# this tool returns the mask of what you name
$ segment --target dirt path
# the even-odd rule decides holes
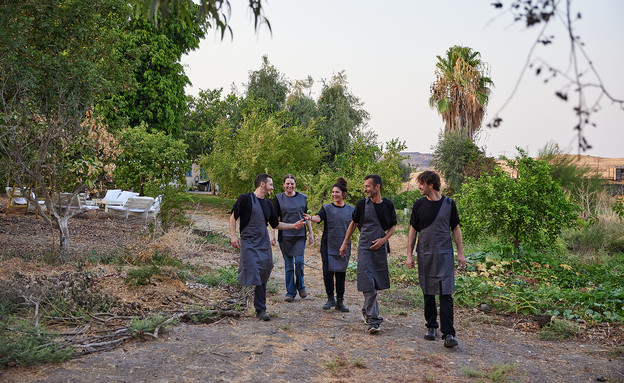
[[[356,382],[362,381],[401,382],[458,382],[501,381],[538,382],[591,382],[602,376],[611,381],[624,381],[624,359],[621,352],[614,354],[614,347],[595,342],[576,340],[565,342],[540,341],[533,333],[494,324],[492,317],[478,311],[460,310],[456,313],[456,327],[460,346],[454,349],[445,349],[440,339],[433,342],[423,340],[424,329],[421,309],[393,306],[391,293],[385,290],[381,306],[384,321],[381,334],[368,335],[360,313],[363,298],[356,290],[355,283],[348,282],[345,300],[351,312],[324,311],[320,308],[325,301],[317,245],[306,251],[307,265],[306,272],[307,298],[288,303],[283,301],[283,262],[278,248],[273,249],[276,266],[272,275],[280,291],[268,296],[267,306],[273,320],[264,323],[255,318],[251,309],[240,319],[225,319],[209,325],[178,324],[158,341],[128,343],[112,351],[94,354],[58,365],[13,369],[0,372],[0,381],[9,382]],[[223,230],[227,222],[222,219],[210,224],[211,229]],[[495,381],[497,372],[503,377]]]

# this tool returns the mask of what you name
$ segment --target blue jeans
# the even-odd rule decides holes
[[[285,296],[290,296],[294,298],[297,294],[297,292],[305,291],[304,278],[304,256],[303,254],[295,256],[289,256],[284,253],[282,242],[278,242],[283,255],[285,267],[285,283],[287,292]],[[303,239],[304,245],[305,247],[305,239]]]

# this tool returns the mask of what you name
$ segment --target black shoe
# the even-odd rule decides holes
[[[267,311],[260,311],[256,313],[256,317],[264,321],[270,321],[270,316],[265,312]]]
[[[299,290],[299,294],[300,298],[304,298],[307,297],[307,292],[304,290],[300,291]]]
[[[335,309],[342,312],[347,312],[351,311],[344,305],[344,303],[343,299],[338,299],[336,305],[335,304]]]
[[[286,295],[288,296],[285,296],[284,301],[287,302],[292,302],[294,301],[294,297],[290,296]]]
[[[448,348],[452,348],[458,346],[458,342],[454,337],[453,335],[447,334],[445,337],[444,342],[444,346]]]
[[[380,329],[380,325],[378,324],[371,324],[370,326],[369,324],[368,330],[367,330],[369,334],[373,334],[377,333],[381,331]]]
[[[428,340],[433,341],[436,339],[436,329],[434,328],[428,328],[428,330],[426,334],[424,335],[424,339]]]
[[[325,304],[322,307],[323,310],[329,310],[336,305],[336,302],[334,298],[332,297],[333,298],[329,298]]]

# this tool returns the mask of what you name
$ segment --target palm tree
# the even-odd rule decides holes
[[[472,139],[479,130],[484,117],[490,91],[489,86],[493,86],[492,80],[488,77],[489,67],[481,61],[479,52],[475,51],[468,47],[454,46],[447,50],[445,59],[437,55],[438,61],[436,65],[436,79],[431,86],[431,95],[429,101],[431,108],[435,107],[445,123],[445,131],[459,131],[467,138]]]

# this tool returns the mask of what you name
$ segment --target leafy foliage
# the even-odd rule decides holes
[[[262,68],[256,71],[249,72],[249,81],[246,85],[248,98],[255,98],[265,100],[268,111],[275,111],[282,110],[285,104],[289,88],[289,83],[279,71],[274,66],[269,63],[268,56],[262,56],[263,63]]]
[[[575,222],[578,209],[561,189],[560,184],[551,178],[549,166],[543,160],[535,160],[527,156],[525,152],[519,149],[519,155],[513,160],[507,160],[508,165],[517,175],[516,179],[499,168],[494,169],[493,174],[483,176],[477,180],[469,178],[464,184],[457,200],[462,220],[462,226],[466,239],[475,240],[487,235],[493,235],[513,245],[517,250],[521,244],[542,248],[552,244],[559,235],[562,228],[571,226]]]
[[[446,184],[444,194],[451,196],[461,189],[460,188],[466,177],[471,177],[477,180],[482,174],[491,172],[496,167],[496,163],[494,159],[486,156],[484,151],[479,148],[471,139],[467,138],[460,132],[446,132],[439,135],[438,143],[435,147],[431,164],[442,176]]]
[[[461,133],[464,137],[472,139],[480,129],[481,125],[489,99],[490,87],[494,84],[488,76],[489,67],[480,60],[480,53],[468,47],[454,46],[447,50],[445,57],[437,56],[438,61],[436,65],[436,79],[431,86],[431,95],[429,101],[431,107],[436,108],[445,123],[445,131],[456,131]]]
[[[324,203],[330,201],[332,186],[340,176],[348,182],[348,193],[346,201],[353,205],[360,199],[365,197],[363,190],[364,177],[369,174],[379,174],[383,180],[382,195],[395,195],[401,185],[401,179],[399,165],[403,157],[399,153],[405,148],[405,144],[397,140],[390,141],[384,146],[377,145],[372,137],[368,137],[358,132],[346,152],[338,155],[335,160],[333,168],[326,164],[323,165],[317,176],[305,180],[309,193],[308,205],[314,208],[319,208]]]
[[[190,166],[186,153],[187,146],[182,140],[176,139],[162,132],[148,133],[144,124],[134,128],[129,128],[123,131],[120,140],[123,151],[118,159],[114,175],[116,183],[119,187],[126,189],[136,189],[143,195],[147,189],[159,189],[174,181],[180,184],[185,184],[184,173]]]
[[[223,122],[217,126],[215,133],[214,150],[209,154],[202,157],[201,163],[210,175],[211,179],[218,183],[223,194],[230,196],[235,196],[253,189],[253,180],[258,173],[270,173],[275,180],[279,180],[288,173],[293,173],[300,177],[315,173],[321,161],[322,149],[313,128],[294,125],[290,121],[286,111],[267,113],[261,106],[251,105],[244,115],[242,125],[239,129],[233,130],[229,124]]]
[[[44,363],[59,363],[68,360],[73,355],[74,351],[71,346],[61,341],[57,340],[58,335],[48,330],[42,326],[35,326],[29,322],[19,321],[11,326],[12,330],[5,330],[6,323],[0,323],[0,370],[4,369],[9,362],[14,362],[21,366],[38,365]]]

